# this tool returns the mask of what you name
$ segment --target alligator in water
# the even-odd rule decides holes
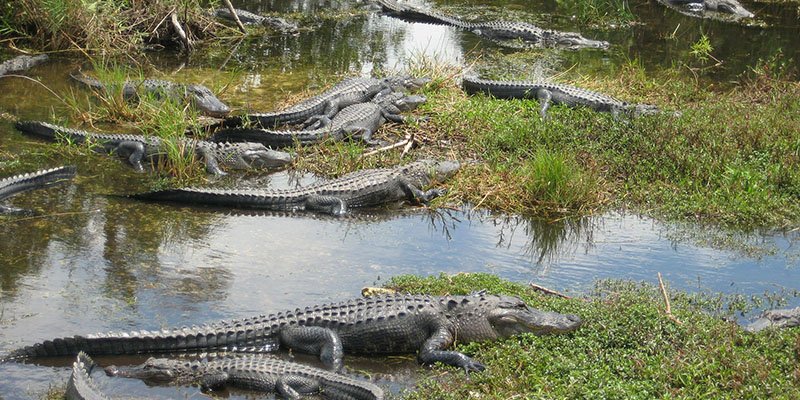
[[[426,10],[399,3],[393,0],[375,0],[385,14],[407,20],[452,26],[472,32],[479,36],[492,40],[502,45],[512,45],[517,48],[520,43],[530,46],[566,48],[570,49],[585,48],[609,48],[609,42],[588,39],[577,33],[543,29],[529,23],[509,21],[468,22],[440,12],[431,10]]]
[[[332,180],[327,180],[303,187],[282,190],[250,189],[182,188],[135,194],[129,197],[145,200],[167,201],[229,207],[252,208],[280,211],[313,211],[338,215],[344,215],[349,208],[377,206],[386,203],[408,199],[426,203],[447,192],[443,189],[431,189],[423,192],[422,188],[435,181],[440,182],[452,176],[460,166],[459,162],[451,161],[440,162],[429,160],[421,160],[412,163],[391,168],[360,170]]]
[[[370,382],[359,380],[340,374],[264,355],[245,355],[197,361],[156,358],[150,358],[140,365],[129,367],[113,365],[105,368],[106,375],[140,379],[149,384],[160,384],[172,382],[184,385],[199,383],[204,391],[211,390],[227,385],[250,390],[274,393],[289,399],[298,399],[302,396],[320,394],[329,399],[370,400],[382,400],[384,396],[383,390]]]
[[[166,143],[161,139],[155,136],[146,136],[127,134],[107,134],[90,132],[58,126],[44,122],[32,121],[18,121],[15,126],[20,131],[54,140],[62,139],[71,142],[80,143],[87,142],[100,144],[99,148],[126,158],[138,173],[144,170],[142,160],[150,160],[156,162],[167,154]],[[182,138],[177,140],[175,144],[186,152],[190,151],[204,159],[207,172],[217,175],[225,175],[219,165],[235,169],[264,168],[284,166],[292,161],[291,155],[287,153],[269,149],[260,143],[222,143]]]
[[[464,77],[462,81],[462,87],[469,94],[482,93],[503,99],[537,99],[541,104],[540,115],[544,118],[552,103],[566,105],[571,107],[580,106],[585,106],[599,112],[609,112],[618,120],[620,111],[632,117],[660,112],[656,106],[648,104],[629,104],[600,93],[572,86],[556,83],[540,81],[504,81],[488,80],[471,77]]]
[[[405,294],[383,295],[234,320],[217,322],[209,325],[178,328],[166,330],[74,336],[49,340],[13,351],[0,361],[21,361],[32,357],[75,356],[80,350],[92,355],[106,354],[110,355],[191,351],[233,350],[238,351],[264,352],[275,347],[276,342],[297,352],[319,355],[323,362],[338,371],[341,367],[343,353],[373,355],[418,352],[417,359],[426,365],[439,362],[469,371],[483,371],[484,365],[460,352],[446,350],[456,342],[463,343],[502,339],[521,333],[545,334],[569,332],[581,326],[580,317],[530,308],[519,297],[488,294],[483,291],[462,296],[436,296]]]
[[[285,19],[278,17],[270,17],[262,16],[245,10],[235,9],[234,10],[240,21],[244,25],[260,25],[277,30],[286,31],[294,31],[298,29],[297,24],[287,22]],[[234,19],[229,9],[225,8],[218,8],[214,10],[214,15],[219,18],[234,21]]]
[[[0,76],[7,74],[24,71],[48,59],[47,55],[43,54],[43,55],[32,56],[22,55],[15,57],[4,62],[0,63]]]
[[[42,170],[30,173],[22,174],[0,179],[0,202],[14,195],[31,190],[45,187],[49,185],[60,183],[66,180],[71,179],[75,176],[76,170],[75,166],[64,166],[55,168]],[[31,211],[9,206],[0,205],[0,215],[29,215],[34,213]]]
[[[158,98],[167,98],[180,103],[188,102],[201,112],[212,117],[224,117],[230,113],[230,108],[215,96],[213,92],[205,86],[197,84],[184,84],[156,79],[147,79],[142,81],[125,81],[122,85],[121,91],[124,99],[138,98],[141,93],[149,93]],[[89,77],[79,71],[75,71],[69,74],[75,80],[86,85],[99,92],[113,91],[119,88],[112,85],[107,85],[100,81]]]
[[[372,140],[372,136],[382,124],[389,120],[396,122],[405,123],[415,119],[400,116],[401,111],[410,111],[426,101],[425,96],[417,95],[410,95],[400,92],[394,92],[389,94],[376,96],[372,101],[350,105],[339,111],[333,119],[329,120],[325,116],[321,120],[322,127],[314,130],[276,130],[244,127],[225,129],[215,132],[214,141],[243,141],[260,142],[272,148],[292,146],[296,143],[304,145],[316,144],[328,139],[341,140],[345,138],[358,139],[370,145],[378,145],[379,141]]]
[[[256,113],[235,117],[230,117],[216,127],[231,128],[242,126],[254,126],[262,128],[272,128],[280,124],[286,124],[305,123],[306,128],[316,129],[320,126],[320,121],[326,118],[330,119],[343,108],[350,105],[370,101],[377,93],[387,93],[404,90],[414,90],[418,89],[428,82],[430,78],[415,78],[405,75],[382,78],[352,77],[343,80],[324,92],[284,110],[264,113]]]
[[[92,371],[96,365],[92,359],[85,352],[79,352],[75,361],[72,366],[72,373],[68,382],[64,396],[66,400],[108,400],[111,399],[99,391],[91,377]]]
[[[800,325],[800,306],[792,309],[777,309],[769,310],[762,314],[759,319],[747,325],[744,329],[751,332],[759,331],[769,327],[780,328],[796,327]]]
[[[657,0],[657,2],[674,9],[684,14],[695,16],[710,17],[714,15],[708,11],[719,13],[729,14],[737,18],[752,18],[756,17],[753,13],[746,9],[736,0]]]

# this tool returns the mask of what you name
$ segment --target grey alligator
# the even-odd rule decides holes
[[[90,132],[58,126],[44,122],[32,121],[20,121],[16,123],[16,128],[23,132],[54,140],[62,139],[79,143],[89,142],[99,144],[99,148],[126,158],[131,165],[139,172],[144,170],[142,160],[149,160],[156,161],[167,154],[165,141],[157,137],[126,134],[106,134]],[[292,158],[288,153],[272,150],[259,143],[220,143],[190,139],[178,139],[175,145],[182,149],[187,154],[191,152],[204,159],[207,172],[217,175],[226,175],[219,165],[235,169],[264,168],[283,166],[291,162]]]
[[[423,187],[435,181],[440,182],[454,174],[460,166],[459,162],[452,161],[440,162],[429,160],[422,160],[391,168],[360,170],[335,179],[320,182],[304,187],[280,190],[250,189],[185,188],[158,191],[131,195],[130,197],[144,200],[167,201],[229,207],[252,208],[279,211],[313,211],[342,216],[350,208],[375,206],[405,199],[419,201],[425,203],[444,194],[445,189],[433,189],[422,191]]]
[[[74,177],[77,169],[73,166],[64,166],[55,168],[42,170],[30,173],[22,174],[0,179],[0,202],[14,195],[27,191],[63,182]],[[23,215],[32,214],[32,211],[22,209],[10,206],[6,206],[0,205],[0,215]]]
[[[48,59],[48,55],[44,55],[31,56],[21,55],[8,60],[0,64],[0,76],[7,74],[24,71]]]
[[[503,99],[537,99],[541,104],[540,115],[544,118],[552,103],[566,105],[571,107],[580,106],[585,106],[599,112],[610,112],[616,120],[622,112],[634,118],[645,114],[652,114],[659,111],[656,106],[648,104],[629,104],[600,93],[564,84],[540,81],[504,81],[488,80],[471,77],[464,77],[462,81],[462,87],[469,94],[482,93]]]
[[[228,118],[217,127],[230,128],[242,126],[256,126],[262,128],[272,128],[279,124],[286,124],[305,123],[306,128],[317,128],[321,125],[320,121],[326,118],[330,119],[343,108],[353,104],[368,102],[377,94],[405,90],[416,90],[428,82],[430,78],[416,78],[405,75],[382,78],[351,77],[343,80],[324,92],[310,98],[284,110],[264,113],[255,113],[242,116]]]
[[[759,319],[747,325],[744,329],[751,332],[759,331],[769,327],[780,328],[796,327],[800,325],[800,306],[792,309],[779,309],[769,310],[763,313]]]
[[[49,340],[13,351],[1,360],[5,362],[36,357],[76,355],[80,350],[90,354],[131,354],[207,350],[267,351],[277,342],[298,352],[319,355],[323,362],[337,370],[342,366],[343,353],[375,355],[418,352],[417,359],[424,364],[441,363],[476,372],[484,370],[484,365],[460,352],[446,350],[456,342],[463,343],[502,339],[521,333],[530,333],[538,335],[567,332],[577,329],[581,324],[580,317],[529,308],[519,297],[488,294],[483,291],[463,296],[438,296],[402,294],[382,295],[240,319],[217,322],[207,326],[178,328],[156,331],[140,331],[67,337]]]
[[[176,102],[189,103],[202,113],[215,117],[224,117],[231,112],[229,107],[216,97],[212,91],[203,85],[174,83],[169,81],[156,79],[147,79],[142,81],[125,81],[122,85],[121,91],[124,99],[138,98],[141,93],[149,93],[159,98],[168,98]],[[96,91],[107,91],[116,89],[96,79],[91,78],[79,71],[73,71],[70,75],[73,79],[88,86]]]
[[[753,13],[746,9],[736,0],[656,0],[661,3],[682,13],[695,16],[710,16],[709,11],[732,15],[741,18],[752,18],[756,16]]]
[[[66,400],[109,400],[109,398],[99,391],[91,378],[92,371],[96,365],[92,359],[85,352],[79,352],[76,359],[72,367],[72,372],[66,388],[65,397]]]
[[[245,10],[237,9],[233,9],[243,25],[260,25],[277,30],[288,31],[293,31],[299,29],[296,24],[287,22],[285,19],[278,17],[270,17],[262,16]],[[233,16],[228,8],[218,8],[214,10],[214,15],[217,17],[232,21],[234,20]]]
[[[249,128],[245,127],[225,129],[215,132],[214,141],[243,141],[260,142],[272,148],[292,146],[296,143],[306,145],[319,143],[327,139],[340,140],[345,138],[358,139],[373,146],[380,142],[372,140],[372,136],[382,124],[389,120],[402,123],[414,120],[400,115],[401,111],[410,111],[426,101],[425,96],[417,95],[408,95],[401,92],[394,92],[386,95],[378,95],[371,102],[354,104],[343,108],[331,121],[326,117],[321,118],[321,128],[310,130],[275,130],[259,128]]]
[[[528,45],[540,47],[554,47],[574,49],[579,48],[609,48],[609,42],[589,39],[584,37],[577,33],[543,29],[528,23],[508,21],[468,22],[440,12],[431,10],[426,10],[399,3],[393,0],[375,0],[385,14],[406,20],[448,25],[472,32],[479,36],[495,41],[501,44],[507,43],[517,45],[520,41]]]
[[[150,384],[158,384],[172,382],[185,385],[199,383],[203,390],[211,390],[227,385],[238,387],[244,389],[275,393],[285,398],[296,399],[309,395],[322,394],[329,399],[356,400],[382,400],[384,396],[383,390],[372,383],[316,368],[263,355],[247,355],[200,361],[178,360],[162,358],[150,358],[140,365],[131,367],[119,366],[105,367],[106,375],[141,379]]]

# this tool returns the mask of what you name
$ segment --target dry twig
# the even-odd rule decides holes
[[[177,13],[174,10],[171,14],[171,21],[178,35],[184,43],[187,49],[187,53],[193,51],[193,46],[186,33],[182,27],[178,19]]]
[[[233,6],[230,1],[231,0],[224,0],[224,2],[231,13],[233,17],[234,20],[242,33],[246,34],[247,32],[245,28],[239,18]]]
[[[683,323],[674,316],[671,311],[671,306],[665,287],[663,282],[661,273],[659,272],[657,273],[660,286],[666,305],[666,313],[669,318],[679,325],[683,325]]]

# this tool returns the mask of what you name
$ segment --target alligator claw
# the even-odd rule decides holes
[[[483,372],[486,368],[486,366],[479,362],[470,359],[467,363],[462,366],[462,367],[467,374],[474,373],[478,373]]]

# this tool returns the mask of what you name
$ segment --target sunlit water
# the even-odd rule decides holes
[[[47,144],[18,134],[10,123],[0,122],[0,176],[19,159],[40,158],[42,167],[76,162],[80,172],[74,183],[15,196],[9,204],[39,210],[39,217],[0,219],[0,353],[48,338],[110,330],[150,329],[240,317],[359,296],[360,289],[399,274],[429,275],[487,271],[517,282],[532,282],[573,295],[582,295],[599,277],[656,281],[660,271],[671,287],[689,290],[709,290],[750,295],[800,286],[794,234],[747,238],[749,243],[770,252],[748,253],[700,246],[690,239],[676,239],[699,230],[660,223],[648,218],[616,213],[570,222],[549,223],[470,210],[431,212],[405,206],[342,218],[307,215],[270,214],[136,202],[112,195],[142,191],[149,176],[135,174],[120,162],[44,158],[37,154]],[[250,38],[225,50],[185,59],[166,52],[147,55],[165,77],[220,87],[229,80],[232,84],[220,97],[237,107],[264,110],[280,107],[287,96],[335,81],[334,75],[367,74],[374,69],[403,70],[409,61],[421,55],[457,65],[469,65],[484,51],[510,52],[453,28],[400,21],[373,13],[332,21],[324,20],[312,30],[293,35]],[[710,75],[721,82],[739,75],[758,59],[771,57],[781,47],[785,56],[799,59],[796,36],[788,36],[798,19],[779,5],[744,3],[772,28],[686,17],[651,2],[635,5],[634,9],[646,23],[628,29],[580,29],[553,4],[533,5],[510,3],[560,29],[581,31],[587,36],[614,43],[610,51],[541,52],[547,56],[557,55],[553,68],[571,68],[578,74],[608,73],[636,58],[654,73],[689,59],[689,45],[705,32],[727,67]],[[42,365],[0,364],[0,398],[30,398],[66,381],[70,359],[42,361]],[[0,79],[0,110],[27,119],[67,118],[70,112],[40,86],[18,78]],[[410,359],[347,358],[349,371],[364,370],[395,391],[410,385],[421,369]],[[63,56],[29,71],[62,96],[83,90],[70,83],[66,74],[83,61]],[[96,376],[104,390],[118,395],[202,397],[194,388],[149,388],[140,382]],[[325,9],[362,6],[341,2],[239,2],[235,4],[256,11],[312,13]],[[244,184],[284,187],[292,184],[286,173],[244,177]],[[101,364],[142,362],[135,358],[100,359]],[[300,357],[301,361],[315,363],[313,357]],[[242,398],[250,394],[232,392],[233,397]]]

